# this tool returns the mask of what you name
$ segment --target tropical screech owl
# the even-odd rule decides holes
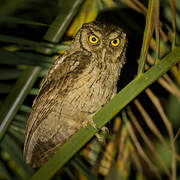
[[[64,54],[64,55],[57,59],[49,71],[40,91],[33,104],[32,111],[28,120],[24,150],[24,156],[26,163],[31,165],[33,167],[39,167],[46,161],[79,129],[89,121],[93,126],[93,115],[116,94],[118,76],[125,62],[125,57],[127,41],[125,33],[117,26],[94,21],[96,22],[87,23],[83,25],[76,35],[69,49]]]

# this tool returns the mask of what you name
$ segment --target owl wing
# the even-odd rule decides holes
[[[29,148],[29,144],[31,140],[32,135],[35,130],[47,116],[52,110],[57,103],[57,97],[62,99],[63,101],[63,98],[68,92],[72,86],[79,74],[81,74],[85,68],[86,68],[90,61],[90,56],[84,54],[80,51],[73,54],[72,54],[67,57],[62,56],[59,60],[59,57],[52,66],[48,73],[48,74],[41,87],[38,95],[35,100],[33,104],[32,111],[28,120],[26,132],[26,138],[24,148],[24,157],[27,161],[27,152]]]

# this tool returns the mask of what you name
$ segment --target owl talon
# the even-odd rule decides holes
[[[105,134],[108,133],[109,135],[109,129],[105,126],[101,128],[101,131],[104,133],[102,134],[97,133],[95,134],[99,142],[101,142],[105,143]]]
[[[104,132],[102,133],[108,133],[109,135],[109,129],[105,126],[100,129]]]
[[[85,128],[87,127],[88,121],[87,120],[83,122],[82,123],[82,127]]]
[[[90,119],[89,122],[94,129],[98,129],[96,126],[96,125],[93,120],[94,119]]]
[[[96,125],[93,120],[94,119],[90,119],[90,120],[83,121],[82,123],[82,127],[84,128],[88,127],[87,126],[89,122],[91,126],[95,129],[97,129]]]
[[[105,140],[104,136],[97,133],[94,135],[97,137],[98,141],[104,143],[105,141]]]

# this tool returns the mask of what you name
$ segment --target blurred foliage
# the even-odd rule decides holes
[[[179,170],[179,147],[180,143],[179,136],[180,131],[179,110],[180,92],[179,88],[180,80],[180,63],[172,67],[178,61],[180,21],[180,2],[173,0],[72,0],[65,1],[61,0],[50,1],[46,0],[0,0],[0,71],[0,179],[65,179],[146,179],[180,179]],[[75,141],[82,139],[74,151],[71,141],[57,153],[62,151],[64,156],[61,163],[57,162],[52,163],[53,158],[39,170],[30,168],[23,160],[22,154],[25,136],[25,128],[28,117],[31,111],[32,102],[37,94],[43,78],[58,55],[68,49],[71,40],[83,23],[92,21],[96,19],[105,22],[110,22],[123,28],[128,35],[127,62],[122,72],[118,85],[119,95],[95,117],[96,122],[100,128],[113,117],[107,125],[110,132],[106,135],[104,145],[93,138],[87,143],[96,131],[90,128],[81,130],[73,137]],[[134,91],[128,91],[133,83],[137,86]],[[69,147],[69,151],[64,150]]]

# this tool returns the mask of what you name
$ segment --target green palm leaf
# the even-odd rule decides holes
[[[175,148],[173,130],[178,130],[168,120],[161,105],[154,100],[155,96],[149,89],[145,91],[150,98],[163,121],[159,124],[166,127],[168,133],[164,133],[157,125],[157,119],[151,119],[151,114],[147,115],[148,110],[140,108],[133,113],[129,107],[126,114],[126,105],[134,103],[136,107],[140,107],[139,101],[133,99],[140,98],[142,93],[147,87],[151,88],[158,82],[169,92],[179,98],[179,90],[176,84],[179,80],[179,67],[174,65],[179,62],[180,52],[180,48],[176,47],[179,38],[177,29],[179,29],[178,21],[176,22],[175,18],[179,19],[179,11],[175,11],[176,9],[175,4],[179,9],[179,4],[172,0],[170,5],[167,0],[162,6],[167,13],[163,16],[170,22],[165,22],[166,30],[159,18],[159,1],[152,0],[146,1],[121,0],[117,1],[109,0],[96,0],[58,1],[58,4],[45,0],[35,1],[31,0],[25,1],[21,0],[7,1],[5,0],[3,5],[0,9],[0,24],[3,28],[0,31],[0,41],[2,44],[0,48],[0,62],[1,66],[0,71],[0,139],[0,178],[14,179],[57,179],[62,176],[79,179],[85,177],[88,179],[98,179],[97,174],[100,173],[98,166],[105,166],[109,177],[119,177],[126,179],[131,175],[131,166],[137,165],[137,178],[146,176],[140,161],[145,161],[157,178],[161,179],[162,175],[176,180],[176,159],[180,159]],[[112,139],[106,140],[115,144],[114,149],[115,154],[107,164],[101,164],[100,157],[108,154],[103,152],[103,148],[95,149],[99,152],[104,155],[98,156],[97,152],[90,151],[94,158],[97,157],[97,164],[89,163],[87,155],[83,155],[82,151],[78,153],[89,141],[95,134],[98,131],[89,125],[87,128],[82,128],[67,141],[52,158],[37,171],[26,165],[22,157],[22,151],[23,147],[26,122],[31,111],[31,107],[32,101],[37,94],[43,77],[46,75],[49,68],[56,58],[55,54],[59,51],[65,51],[69,46],[69,42],[70,38],[80,27],[82,23],[89,21],[99,15],[97,19],[103,20],[104,17],[117,24],[121,21],[121,25],[127,30],[129,37],[129,47],[136,41],[135,34],[141,34],[140,31],[143,27],[138,25],[133,16],[138,17],[134,10],[146,16],[146,21],[138,68],[134,70],[138,72],[137,76],[126,83],[124,88],[107,104],[94,116],[94,121],[99,129],[105,125],[123,110],[121,128],[117,131],[113,131]],[[158,145],[155,149],[157,139],[149,138],[153,134],[157,137],[166,149],[172,156],[171,164],[166,164],[159,153]],[[145,121],[152,134],[144,127],[142,118],[135,123],[133,120],[138,113],[142,114]],[[127,54],[128,58],[129,73],[135,60],[133,56],[131,57],[128,50]],[[153,158],[149,158],[149,150],[162,167],[163,171],[160,171]],[[143,144],[136,135],[136,128],[145,143]],[[126,162],[120,153],[121,151],[129,157]],[[30,29],[27,34],[19,33],[21,29],[25,30]],[[163,74],[171,70],[171,78]],[[97,173],[92,173],[90,169],[95,166]],[[111,14],[115,13],[117,18],[111,18]],[[166,134],[170,136],[170,142],[164,139],[168,138]],[[172,21],[172,31],[169,24],[167,24]],[[121,140],[125,145],[117,144]],[[11,25],[17,32],[12,32]],[[41,6],[38,13],[34,11]],[[148,8],[144,5],[148,2],[149,4]],[[155,28],[156,35],[152,34]],[[30,31],[34,32],[33,37]],[[62,44],[57,44],[60,40]],[[151,59],[155,59],[154,64]],[[105,150],[109,145],[105,145]],[[131,74],[132,77],[137,74]],[[130,150],[133,145],[134,149]],[[87,150],[86,146],[83,150]],[[143,149],[143,156],[141,153]]]

